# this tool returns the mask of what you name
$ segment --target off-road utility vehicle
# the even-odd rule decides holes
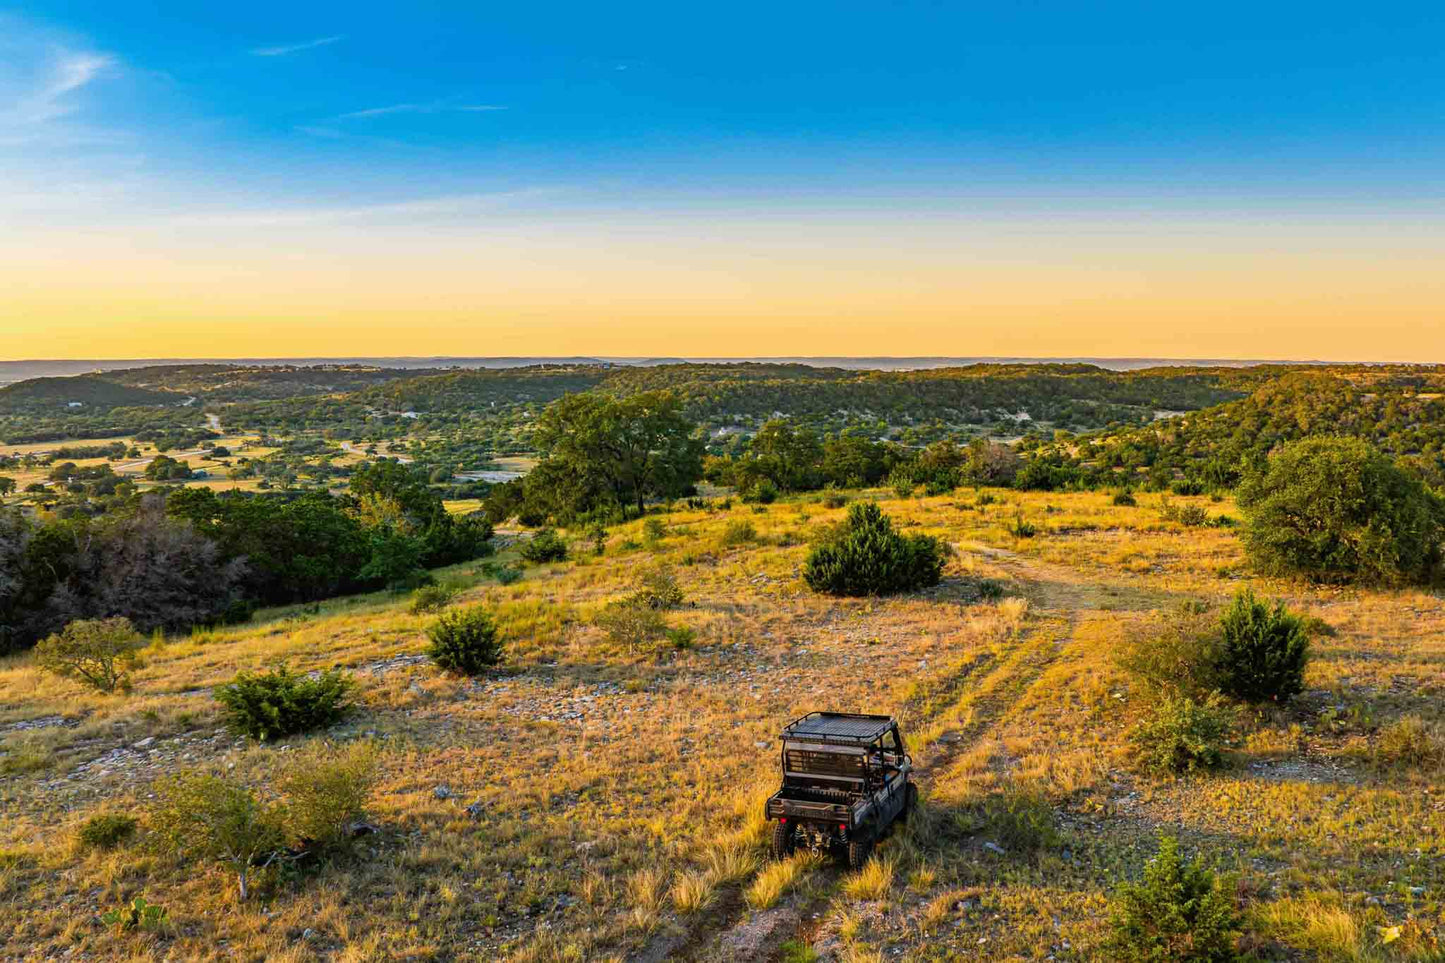
[[[787,725],[781,733],[782,786],[766,803],[766,817],[773,822],[772,852],[783,859],[801,845],[817,850],[846,850],[848,864],[856,870],[866,863],[875,841],[896,820],[905,821],[916,803],[917,790],[912,780],[912,764],[896,721],[890,716],[824,712],[812,712]]]

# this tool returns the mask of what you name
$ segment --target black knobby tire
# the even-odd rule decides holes
[[[796,843],[792,827],[780,822],[774,822],[772,836],[772,854],[779,859],[785,859],[793,853]]]
[[[855,871],[861,870],[866,864],[871,855],[873,846],[871,839],[859,839],[851,840],[848,845],[848,862],[849,868]]]
[[[916,784],[911,782],[906,785],[904,802],[897,818],[900,823],[907,823],[911,813],[916,808],[918,800],[918,792]]]

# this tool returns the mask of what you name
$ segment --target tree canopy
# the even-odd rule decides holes
[[[1267,467],[1250,475],[1239,490],[1239,502],[1248,522],[1243,534],[1244,545],[1254,563],[1264,572],[1302,575],[1322,581],[1359,581],[1387,584],[1425,581],[1438,574],[1445,523],[1445,504],[1416,477],[1361,439],[1320,437],[1288,443],[1269,459]]]

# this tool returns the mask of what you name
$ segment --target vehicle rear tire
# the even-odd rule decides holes
[[[918,792],[916,784],[910,782],[906,785],[904,802],[897,818],[900,823],[907,823],[912,811],[916,808],[918,800]]]
[[[785,859],[794,852],[796,841],[792,827],[780,822],[775,822],[772,831],[772,852],[775,858],[780,860]]]
[[[849,868],[855,871],[861,870],[866,864],[871,855],[873,847],[872,840],[868,839],[855,839],[849,842],[847,855]]]

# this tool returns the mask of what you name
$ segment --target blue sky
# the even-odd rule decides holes
[[[665,262],[682,223],[692,241],[700,224],[816,225],[811,240],[887,257],[880,233],[929,247],[925,261],[974,243],[946,231],[1027,223],[1051,236],[1083,220],[1088,238],[1118,230],[1225,247],[1257,228],[1296,240],[1316,234],[1348,248],[1352,231],[1377,240],[1401,231],[1410,257],[1439,226],[1445,177],[1445,5],[857,2],[770,4],[122,3],[30,3],[0,12],[0,173],[11,186],[0,206],[0,251],[38,249],[35,234],[77,230],[146,240],[154,260],[179,260],[210,244],[264,274],[247,231],[328,224],[335,229],[423,230],[455,237],[480,221],[539,240],[543,225],[565,223],[562,249],[652,237],[646,256]],[[65,258],[64,240],[52,240],[51,260]],[[100,240],[77,256],[105,256]],[[165,254],[165,237],[187,250]]]
[[[154,163],[195,177],[234,181],[277,197],[303,193],[415,196],[464,184],[517,188],[555,185],[669,191],[884,195],[917,191],[984,192],[1043,182],[1063,193],[1099,188],[1219,195],[1393,197],[1440,189],[1445,91],[1445,8],[1438,4],[882,3],[726,4],[283,4],[111,3],[32,4],[17,11],[20,22],[111,57],[129,73],[86,91],[113,125],[144,126]]]

